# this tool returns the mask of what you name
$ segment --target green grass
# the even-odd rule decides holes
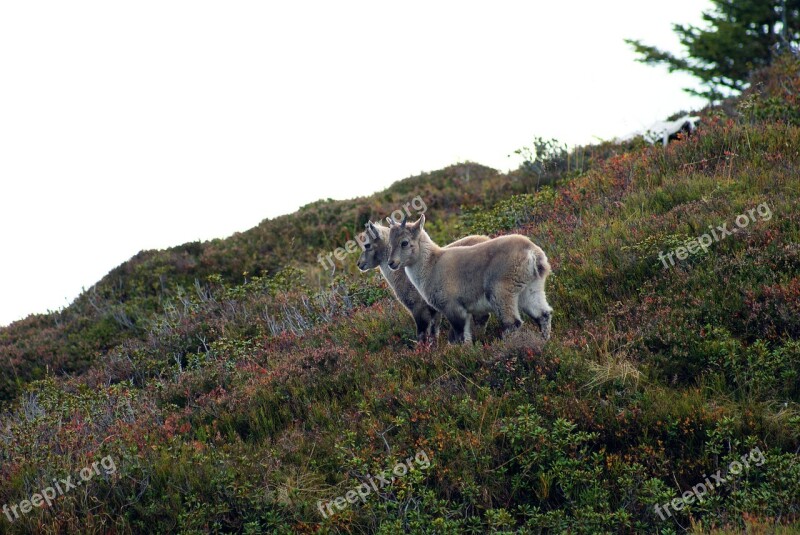
[[[607,144],[580,150],[591,155],[579,171],[568,168],[543,189],[524,189],[523,170],[505,175],[469,163],[399,182],[385,192],[353,202],[321,201],[228,240],[139,254],[65,311],[31,318],[0,331],[1,394],[7,403],[0,424],[0,502],[12,505],[107,455],[118,468],[11,523],[0,514],[0,531],[11,533],[682,533],[791,533],[800,530],[800,245],[800,130],[772,93],[749,97],[750,114],[734,119],[708,117],[700,134],[665,148]],[[442,241],[473,232],[527,234],[547,252],[554,269],[547,296],[555,311],[553,338],[545,344],[529,326],[501,341],[495,321],[475,346],[416,346],[412,320],[375,273],[361,275],[348,268],[329,281],[314,267],[316,252],[330,250],[362,221],[418,194],[425,197],[435,239]],[[661,521],[653,507],[668,502],[755,447],[764,452],[764,464],[750,468],[709,497]],[[336,498],[421,450],[430,456],[431,467],[413,472],[328,519],[319,514],[318,502]],[[657,257],[765,202],[773,214],[665,270]],[[293,235],[308,237],[307,251],[283,241]]]

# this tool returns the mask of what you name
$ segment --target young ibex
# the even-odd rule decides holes
[[[470,320],[472,316],[495,313],[505,331],[518,328],[522,324],[520,310],[531,316],[537,323],[544,339],[550,338],[552,309],[547,302],[544,289],[546,279],[551,270],[545,252],[523,235],[506,235],[470,247],[442,248],[435,244],[424,229],[425,214],[414,224],[393,224],[390,229],[390,249],[388,265],[393,270],[405,271],[409,279],[426,301],[445,316],[451,324],[455,336],[451,341],[470,343],[472,339]]]
[[[394,271],[388,268],[389,246],[389,229],[380,225],[375,225],[371,221],[366,224],[367,231],[361,234],[358,239],[362,246],[362,253],[357,261],[358,268],[363,272],[377,267],[393,291],[397,299],[410,312],[414,319],[417,331],[417,340],[421,342],[434,340],[438,335],[441,316],[433,307],[429,306],[411,283],[403,270]],[[488,241],[489,237],[473,235],[465,237],[450,244],[446,247],[467,246]],[[488,315],[475,317],[476,323],[485,325]]]

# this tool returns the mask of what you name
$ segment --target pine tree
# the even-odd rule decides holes
[[[638,61],[652,65],[666,64],[670,72],[679,71],[687,72],[699,78],[706,90],[685,89],[687,92],[716,101],[728,95],[740,93],[746,86],[749,74],[754,70],[769,65],[779,51],[794,49],[800,38],[800,0],[712,0],[714,7],[703,13],[703,19],[708,23],[704,29],[692,25],[674,24],[673,28],[686,50],[686,55],[682,58],[636,40],[626,40],[640,56]]]

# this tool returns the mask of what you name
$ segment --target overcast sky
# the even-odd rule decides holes
[[[0,326],[31,313],[60,308],[138,251],[227,236],[320,198],[346,199],[375,192],[402,178],[468,159],[503,170],[520,164],[507,156],[536,136],[556,137],[572,145],[623,135],[679,111],[704,104],[680,90],[693,80],[637,63],[623,39],[629,37],[679,51],[671,22],[698,22],[709,2],[692,0],[472,2],[208,2],[204,1],[66,2],[25,1],[0,3],[0,251]]]

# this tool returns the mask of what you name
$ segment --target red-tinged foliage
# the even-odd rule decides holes
[[[675,524],[659,519],[654,510],[758,445],[766,457],[708,500],[675,513],[675,522],[707,531],[721,522],[742,528],[793,522],[800,499],[797,449],[800,445],[800,347],[798,333],[800,211],[797,202],[800,131],[791,121],[762,119],[755,113],[730,120],[709,109],[700,133],[666,148],[610,143],[581,149],[580,166],[551,167],[544,182],[524,168],[506,175],[469,163],[398,182],[385,192],[349,202],[322,201],[224,240],[141,253],[117,269],[63,312],[28,318],[0,332],[0,393],[9,402],[0,422],[0,502],[12,504],[108,455],[118,468],[11,524],[0,515],[0,530],[16,533],[184,532],[189,533],[394,532],[668,532]],[[376,273],[361,275],[345,268],[331,281],[314,268],[317,253],[342,245],[367,218],[377,219],[416,195],[424,197],[435,238],[443,241],[473,232],[527,234],[548,253],[553,269],[547,296],[555,308],[554,337],[546,343],[528,326],[503,338],[493,320],[474,347],[415,344],[413,322]],[[772,214],[666,268],[658,257],[764,203]],[[432,461],[327,518],[317,508],[421,452]]]

